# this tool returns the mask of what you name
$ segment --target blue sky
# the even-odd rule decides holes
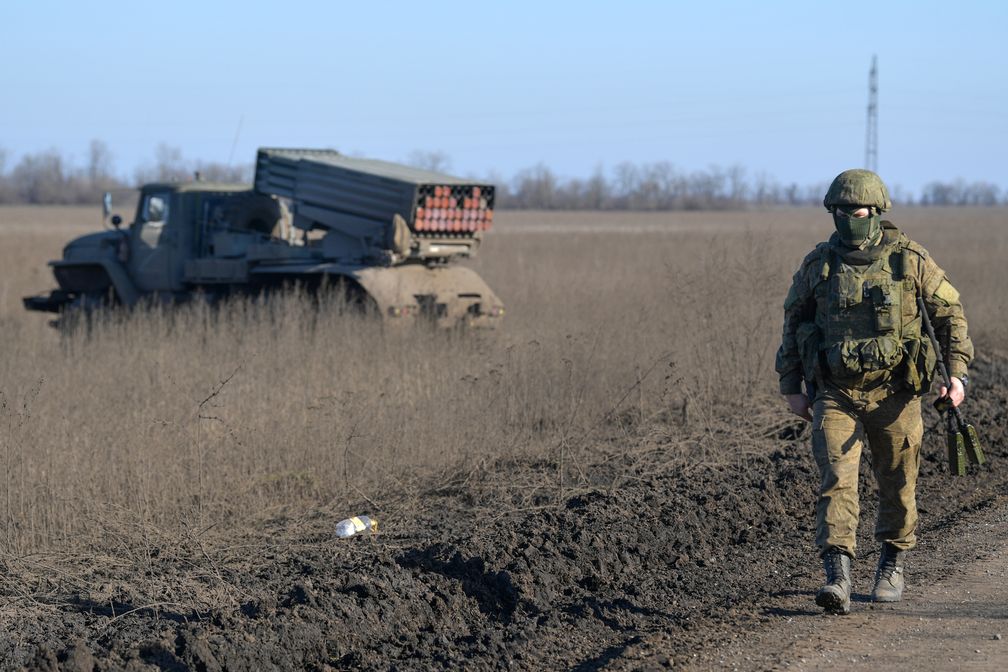
[[[54,148],[82,164],[91,138],[107,142],[122,176],[151,161],[158,144],[177,146],[187,158],[249,164],[258,145],[332,147],[350,153],[399,161],[416,151],[444,151],[456,173],[507,176],[540,162],[569,178],[625,162],[669,161],[684,171],[737,164],[785,182],[819,183],[863,162],[868,71],[873,53],[879,60],[879,172],[891,184],[915,191],[932,179],[988,180],[1008,189],[1008,53],[1003,32],[1008,23],[1008,4],[993,2],[527,2],[285,2],[68,2],[8,0],[0,9],[0,148],[6,149],[8,170],[22,155]]]

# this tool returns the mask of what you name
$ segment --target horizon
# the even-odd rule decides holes
[[[999,33],[1008,9],[994,2],[970,2],[951,8],[940,3],[848,4],[847,17],[871,17],[862,39],[845,24],[838,30],[831,9],[784,1],[769,7],[717,2],[700,7],[638,1],[615,9],[601,3],[540,5],[521,0],[503,10],[448,1],[433,8],[392,1],[378,9],[307,1],[278,12],[266,3],[205,5],[183,0],[165,16],[116,0],[99,11],[48,1],[0,8],[9,36],[0,47],[7,62],[19,64],[0,75],[10,100],[0,111],[0,144],[9,170],[24,156],[55,150],[76,166],[85,161],[91,139],[107,142],[118,177],[131,176],[154,162],[158,146],[178,148],[187,160],[248,166],[258,146],[332,147],[347,154],[403,162],[416,152],[445,154],[455,175],[512,175],[542,163],[563,179],[586,178],[600,167],[607,173],[624,161],[639,165],[667,161],[684,173],[742,165],[750,179],[765,176],[782,184],[815,185],[864,162],[869,67],[877,54],[879,71],[879,173],[893,191],[920,193],[927,182],[984,181],[1008,188],[1008,171],[998,159],[1008,150],[1003,72],[1008,61]]]

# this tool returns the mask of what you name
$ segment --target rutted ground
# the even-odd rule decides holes
[[[768,613],[775,614],[774,622],[745,638],[735,638],[719,648],[710,647],[695,659],[687,657],[682,661],[692,668],[829,670],[842,669],[912,669],[923,672],[953,669],[991,672],[1004,669],[1008,658],[1008,509],[1008,497],[1001,496],[979,511],[966,513],[932,543],[918,549],[908,567],[910,584],[903,604],[877,605],[867,602],[873,562],[859,572],[852,615],[842,618],[819,618],[810,603],[814,588],[810,581],[800,590],[780,593]],[[645,660],[653,660],[663,644],[657,639],[638,652]]]
[[[309,519],[271,521],[252,536],[194,544],[186,554],[151,542],[143,559],[95,566],[85,580],[68,581],[31,565],[31,557],[4,569],[5,621],[0,641],[6,668],[57,669],[455,669],[621,668],[670,664],[717,668],[723,659],[743,667],[762,667],[805,655],[775,634],[791,620],[815,623],[800,632],[822,632],[826,620],[809,607],[819,572],[812,541],[815,468],[802,438],[771,437],[744,456],[709,464],[662,460],[660,439],[646,449],[629,450],[617,443],[600,444],[582,468],[596,485],[565,493],[558,505],[549,492],[531,506],[498,484],[542,482],[554,463],[501,462],[429,497],[422,508],[403,508],[378,537],[334,540],[335,515],[323,511]],[[958,480],[943,473],[942,435],[930,432],[921,469],[922,565],[909,571],[912,582],[927,582],[944,574],[944,564],[975,550],[968,536],[958,534],[975,510],[1003,511],[1006,487],[1008,362],[987,357],[975,365],[976,390],[968,414],[982,430],[991,466]],[[167,589],[163,603],[139,604],[129,588],[145,581],[205,589],[207,609],[180,608]],[[866,593],[875,556],[870,534],[875,509],[870,495],[864,498],[858,585]],[[865,604],[859,604],[851,623],[873,620]]]

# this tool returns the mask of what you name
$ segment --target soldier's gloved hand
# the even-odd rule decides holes
[[[960,379],[956,377],[951,377],[952,388],[951,393],[948,392],[948,388],[943,385],[940,388],[939,399],[949,397],[954,407],[959,406],[963,400],[965,395],[965,389]]]
[[[792,413],[806,420],[811,422],[812,418],[810,410],[810,405],[807,396],[799,393],[800,394],[790,394],[784,395],[789,408]]]

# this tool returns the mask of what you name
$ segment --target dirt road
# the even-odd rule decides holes
[[[674,647],[663,634],[642,642],[612,667],[649,668],[670,665],[687,669],[788,670],[844,670],[912,669],[918,672],[945,670],[974,670],[981,672],[1008,669],[1008,496],[992,501],[989,507],[960,519],[942,538],[915,551],[908,566],[908,586],[904,602],[891,605],[873,604],[868,597],[876,557],[864,559],[855,566],[855,596],[849,617],[827,617],[812,603],[817,584],[814,577],[797,582],[797,589],[782,590],[772,594],[765,608],[755,610],[741,619],[749,625],[721,635],[716,642],[698,652],[675,657],[663,651]]]
[[[954,545],[965,557],[957,558],[946,552],[927,559],[931,575],[949,572],[949,577],[933,584],[919,585],[908,593],[906,604],[879,609],[859,608],[852,618],[837,624],[816,624],[809,628],[808,637],[795,638],[799,642],[791,650],[783,652],[782,661],[797,669],[835,669],[838,663],[849,669],[913,669],[919,672],[926,670],[1005,670],[1008,666],[1008,644],[1003,638],[1008,632],[1008,585],[1006,571],[1008,556],[1008,517],[1003,506],[995,512],[996,522],[970,524]]]

